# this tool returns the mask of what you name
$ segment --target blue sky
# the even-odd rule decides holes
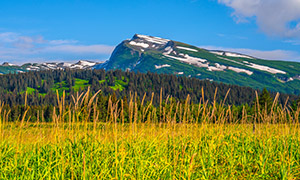
[[[6,61],[20,64],[25,62],[58,61],[75,61],[81,59],[95,60],[99,61],[108,59],[114,47],[123,40],[131,38],[135,33],[162,37],[187,43],[201,47],[212,49],[220,49],[239,52],[263,58],[300,61],[300,0],[176,0],[71,0],[0,0],[0,63]]]

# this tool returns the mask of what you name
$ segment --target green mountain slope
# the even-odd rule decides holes
[[[261,89],[265,87],[272,91],[277,91],[287,93],[300,94],[300,63],[294,62],[265,60],[259,59],[249,56],[236,53],[219,51],[211,51],[175,41],[150,36],[140,35],[136,35],[130,40],[126,40],[117,46],[108,61],[94,67],[97,69],[103,68],[107,70],[116,69],[144,72],[150,71],[160,73],[176,74],[184,76],[195,77],[201,79],[208,79],[212,81],[251,87]]]

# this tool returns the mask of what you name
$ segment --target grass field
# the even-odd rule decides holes
[[[194,117],[189,114],[193,107],[186,102],[182,107],[178,104],[175,112],[167,112],[165,107],[176,105],[167,103],[156,108],[151,106],[151,102],[147,104],[142,102],[139,109],[132,97],[129,101],[129,123],[124,123],[123,105],[118,106],[118,102],[114,104],[110,101],[106,119],[102,120],[97,118],[98,114],[96,100],[96,94],[90,98],[88,91],[85,95],[74,98],[74,104],[69,107],[64,106],[63,97],[59,98],[58,104],[54,111],[51,123],[46,123],[41,119],[37,119],[37,122],[30,122],[25,113],[17,122],[7,122],[6,116],[8,112],[0,109],[0,179],[300,179],[300,161],[299,110],[292,112],[284,108],[274,108],[269,115],[259,111],[251,117],[254,118],[261,117],[261,123],[253,123],[241,120],[236,124],[236,118],[230,109],[225,109],[222,105],[209,107],[205,101],[199,105],[199,117]],[[162,120],[160,122],[156,112],[162,109],[160,116]],[[289,116],[291,122],[283,122]],[[218,117],[215,123],[211,121],[214,117]],[[246,114],[240,119],[247,119]],[[201,123],[195,120],[201,118]],[[224,121],[231,118],[233,121]],[[179,121],[175,121],[178,117]]]
[[[98,124],[95,130],[92,123],[87,125],[74,123],[70,126],[68,124],[57,126],[53,124],[29,124],[22,128],[14,124],[8,124],[2,131],[0,150],[0,179],[7,179],[140,179],[300,179],[300,150],[299,127],[286,125],[260,125],[254,134],[252,130],[252,125],[229,125],[191,124],[187,125],[169,124],[136,124],[134,128],[128,125],[116,124]]]
[[[74,90],[75,91],[79,91],[80,87],[81,88],[83,89],[89,85],[88,82],[89,84],[88,80],[80,79],[75,79],[75,86],[73,86]]]

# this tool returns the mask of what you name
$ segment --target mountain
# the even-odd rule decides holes
[[[74,69],[90,69],[94,66],[102,63],[97,62],[94,62],[85,60],[81,60],[76,63],[69,63],[65,62],[55,63],[57,62],[49,63],[27,63],[20,66],[6,62],[3,63],[0,67],[0,74],[15,73],[20,73],[30,71],[50,70],[61,69],[67,69],[65,68]]]
[[[93,68],[99,69],[103,68],[107,70],[117,69],[144,72],[150,71],[152,72],[174,74],[202,79],[207,79],[212,81],[251,87],[257,89],[267,88],[272,91],[277,91],[287,93],[300,94],[300,63],[283,61],[265,60],[242,54],[231,52],[204,49],[191,45],[167,39],[137,34],[130,40],[125,40],[118,45],[113,52],[109,60],[102,64],[97,65]]]

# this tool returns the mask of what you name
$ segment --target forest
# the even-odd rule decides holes
[[[110,99],[114,103],[124,101],[124,110],[127,111],[129,104],[129,99],[135,97],[138,106],[144,103],[151,103],[154,108],[162,104],[162,99],[185,104],[187,96],[191,102],[192,106],[197,106],[201,100],[206,100],[208,106],[213,106],[214,103],[224,104],[228,108],[232,107],[237,114],[242,114],[242,110],[245,106],[250,114],[255,111],[255,104],[257,96],[261,107],[271,108],[273,101],[277,94],[266,90],[257,90],[246,87],[213,82],[180,76],[152,73],[126,72],[119,70],[110,71],[100,70],[50,70],[46,71],[34,71],[25,73],[13,74],[9,74],[0,76],[1,85],[0,90],[0,99],[5,105],[4,109],[9,109],[8,120],[13,121],[19,120],[26,112],[27,116],[31,116],[30,121],[35,121],[40,118],[49,121],[52,119],[54,106],[57,106],[60,97],[63,97],[66,105],[73,103],[75,97],[87,92],[94,94],[99,90],[101,91],[97,94],[98,108],[100,111],[100,117],[105,117]],[[288,94],[278,94],[277,100],[278,106],[285,106],[295,110],[299,101],[299,96]],[[28,105],[30,107],[27,112]],[[129,117],[127,116],[127,122]]]

